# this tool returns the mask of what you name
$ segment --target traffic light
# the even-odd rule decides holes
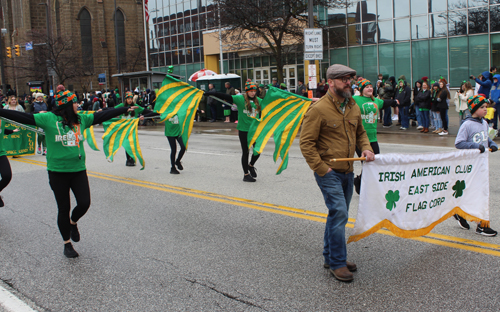
[[[6,47],[6,55],[8,58],[12,58],[12,54],[11,47]]]
[[[15,45],[14,51],[15,49],[15,55],[19,57],[20,55],[21,57],[20,49],[20,45]]]

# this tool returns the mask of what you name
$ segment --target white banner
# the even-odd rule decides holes
[[[365,237],[384,227],[400,237],[415,237],[427,234],[438,224],[456,213],[471,221],[482,221],[487,222],[489,218],[489,185],[488,152],[480,154],[480,150],[458,150],[454,152],[418,154],[390,154],[376,155],[375,161],[363,164],[360,200],[355,226],[349,242],[356,241]]]

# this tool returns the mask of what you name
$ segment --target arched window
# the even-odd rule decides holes
[[[118,50],[119,56],[120,66],[122,69],[123,66],[126,62],[126,58],[125,37],[125,30],[124,21],[125,19],[122,11],[118,10],[116,12],[116,31],[115,35],[117,35],[117,40]]]
[[[91,17],[89,12],[87,9],[83,9],[80,13],[79,17],[80,23],[81,36],[82,56],[83,64],[87,65],[93,68],[93,51],[92,38]]]

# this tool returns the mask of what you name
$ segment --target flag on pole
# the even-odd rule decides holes
[[[304,116],[311,103],[311,100],[274,87],[270,87],[261,103],[261,122],[253,122],[249,130],[248,137],[250,138],[249,147],[255,143],[254,152],[261,154],[270,137],[274,134],[275,148],[273,156],[275,163],[279,156],[282,160],[276,174],[279,174],[288,167],[288,155],[289,149],[295,138],[302,122]]]
[[[149,13],[148,4],[148,0],[144,0],[144,9],[145,11],[146,23],[150,22],[149,21]]]
[[[112,119],[103,123],[103,125],[105,132],[103,136],[103,147],[106,158],[112,161],[114,156],[121,146],[123,146],[127,153],[134,158],[135,161],[137,158],[142,166],[141,170],[143,170],[145,166],[145,162],[143,158],[141,149],[139,145],[138,134],[138,128],[139,118],[131,118],[129,119]]]
[[[161,117],[161,121],[167,120],[177,115],[179,123],[181,126],[181,135],[187,150],[188,144],[188,140],[192,130],[194,118],[200,101],[204,92],[186,83],[167,75],[163,81],[162,86],[158,92],[154,109],[155,112],[159,113]]]
[[[93,126],[90,126],[90,127],[84,130],[83,135],[88,144],[90,148],[96,151],[100,151],[99,150],[95,137]],[[84,114],[92,114],[96,112],[94,111],[80,111],[77,113]]]
[[[363,169],[360,198],[356,221],[353,231],[348,242],[355,242],[376,232],[381,228],[386,228],[399,237],[408,238],[426,235],[438,224],[456,214],[470,221],[480,222],[482,227],[489,227],[489,185],[488,152],[480,154],[479,149],[473,150],[460,150],[443,153],[409,154],[388,154],[376,155],[375,161],[364,163]]]

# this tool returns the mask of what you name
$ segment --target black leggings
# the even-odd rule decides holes
[[[448,108],[446,107],[444,108],[440,108],[439,111],[442,122],[443,128],[443,130],[447,131],[448,129],[448,121],[446,117],[447,117],[447,112]]]
[[[1,177],[0,186],[0,192],[9,184],[12,178],[12,173],[10,164],[7,156],[3,155],[5,156],[0,156],[0,173]]]
[[[380,149],[377,141],[373,142],[370,142],[370,144],[374,152],[374,154],[380,154]],[[359,156],[357,157],[361,157],[362,152],[356,145],[356,154]]]
[[[238,133],[242,150],[242,156],[241,160],[244,173],[244,174],[248,174],[249,167],[248,160],[249,155],[248,140],[248,132],[244,131],[238,131]],[[252,155],[250,163],[251,166],[255,166],[254,165],[260,156],[260,154],[256,155],[255,156],[252,152]]]
[[[71,216],[71,220],[76,223],[88,210],[91,202],[89,185],[86,170],[76,172],[58,172],[48,171],[50,187],[53,191],[58,207],[58,226],[64,242],[70,240],[70,212],[71,208],[70,195],[69,191],[71,190],[75,197],[77,205],[73,210]]]
[[[184,154],[186,149],[181,136],[175,137],[173,137],[167,136],[171,151],[170,155],[171,167],[174,167],[176,162],[180,162]],[[180,150],[178,156],[176,161],[176,154],[177,146],[176,141],[178,142],[180,146]]]

